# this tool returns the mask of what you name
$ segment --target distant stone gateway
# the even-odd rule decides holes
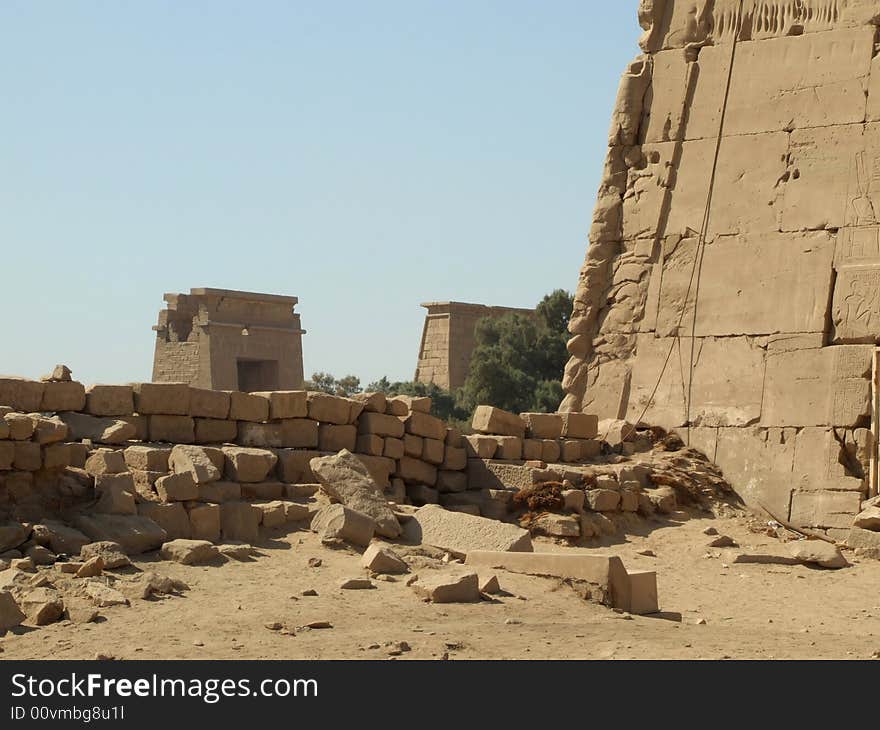
[[[208,389],[245,391],[297,390],[303,387],[302,335],[306,333],[301,327],[299,314],[294,312],[297,297],[209,288],[194,288],[187,294],[164,294],[168,306],[160,312],[156,330],[153,382],[177,382]]]
[[[424,303],[420,305],[428,310],[424,323],[419,353],[419,358],[414,380],[423,383],[433,383],[450,391],[463,385],[468,373],[475,342],[474,335],[477,322],[483,317],[498,317],[510,313],[534,316],[535,309],[504,307],[459,302],[444,301]]]
[[[718,0],[714,2],[642,0],[639,10],[642,52],[623,75],[609,133],[608,151],[571,321],[561,411],[581,411],[676,429],[717,463],[747,502],[768,506],[778,517],[843,539],[865,494],[877,492],[877,346],[880,340],[880,73],[876,60],[877,3],[860,0]]]

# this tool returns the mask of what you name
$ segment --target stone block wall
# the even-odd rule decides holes
[[[780,518],[834,534],[848,525],[870,483],[877,420],[872,407],[872,362],[880,337],[880,75],[876,58],[878,7],[862,0],[744,1],[699,2],[642,0],[639,11],[642,51],[623,75],[609,133],[608,152],[571,321],[562,411],[589,411],[603,418],[637,419],[680,432],[716,460],[746,501],[767,506]],[[700,238],[718,144],[718,157],[704,246]]]

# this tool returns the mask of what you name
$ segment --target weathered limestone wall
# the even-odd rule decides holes
[[[154,382],[184,382],[198,387],[228,390],[274,390],[303,388],[302,335],[300,316],[294,312],[298,299],[294,297],[216,289],[191,289],[190,294],[166,294],[167,309],[161,311],[158,318],[153,377]]]
[[[475,346],[475,326],[482,317],[496,317],[511,313],[534,315],[534,310],[457,302],[430,302],[420,305],[428,310],[425,320],[420,346],[419,357],[414,379],[417,382],[432,383],[449,390],[460,387],[467,377],[472,353]]]
[[[689,421],[691,442],[714,458],[747,501],[764,503],[778,516],[841,536],[864,496],[870,466],[872,357],[880,338],[880,69],[876,55],[880,3],[855,0],[757,1],[642,0],[639,11],[642,51],[623,75],[609,133],[608,152],[571,322],[562,411],[587,411],[605,418],[639,419],[684,433]],[[702,261],[695,264],[722,116],[723,126]],[[696,334],[691,376],[691,330]]]

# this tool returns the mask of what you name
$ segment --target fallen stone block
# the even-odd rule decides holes
[[[80,551],[80,557],[85,562],[97,557],[100,557],[104,565],[104,569],[112,570],[126,567],[132,564],[120,544],[112,541],[96,541],[83,546]]]
[[[20,625],[26,618],[25,613],[21,610],[11,592],[3,589],[0,593],[0,631],[6,631]]]
[[[369,545],[367,549],[363,554],[361,560],[361,565],[374,573],[383,574],[402,574],[408,572],[408,565],[390,547],[374,542]]]
[[[210,542],[203,540],[194,540],[178,539],[164,543],[161,548],[160,554],[163,559],[170,560],[185,565],[197,565],[210,562],[218,557],[219,553],[216,547]]]
[[[117,590],[97,581],[89,581],[85,587],[85,594],[99,607],[109,607],[117,605],[129,605],[129,601],[124,594]]]
[[[376,524],[372,518],[340,504],[332,504],[323,508],[316,513],[311,522],[311,530],[315,532],[325,541],[340,540],[363,546],[369,545],[375,532]]]
[[[579,519],[569,515],[562,515],[551,513],[542,513],[533,521],[530,527],[533,531],[553,537],[572,538],[576,538],[580,536],[581,532]]]
[[[394,539],[401,533],[400,524],[384,497],[381,489],[372,478],[364,464],[355,456],[343,449],[339,454],[313,459],[310,463],[310,467],[325,491],[331,498],[358,512],[366,515],[374,520],[377,534]]]
[[[476,572],[463,569],[446,568],[441,570],[422,572],[410,586],[417,595],[425,600],[435,603],[475,602],[480,600],[480,593],[479,578]]]
[[[33,539],[40,544],[47,546],[56,554],[77,555],[83,546],[91,541],[84,533],[60,522],[49,520],[45,520],[41,523],[34,525],[33,530]]]
[[[486,434],[515,436],[521,438],[525,435],[526,424],[520,416],[491,406],[481,405],[476,407],[473,416],[471,425],[474,431]]]
[[[31,531],[23,525],[16,521],[7,521],[5,522],[0,522],[0,553],[4,553],[20,546],[28,539]]]
[[[38,587],[23,592],[18,601],[21,610],[26,614],[28,623],[37,626],[46,626],[59,620],[64,612],[64,603],[58,591],[47,587]]]
[[[629,575],[619,557],[610,555],[549,553],[527,553],[480,551],[472,551],[467,556],[465,564],[477,568],[481,567],[507,570],[511,572],[583,581],[593,586],[600,603],[631,612],[632,600],[632,589]]]
[[[848,567],[849,564],[839,549],[833,544],[819,540],[799,540],[788,544],[792,556],[802,564],[814,564],[824,568],[837,569]]]
[[[88,578],[98,576],[102,574],[105,566],[103,559],[99,554],[80,564],[75,574],[77,578]]]
[[[94,541],[109,541],[118,543],[126,554],[131,555],[158,549],[167,539],[167,533],[155,521],[140,515],[92,514],[90,515],[81,515],[74,520],[75,526]]]
[[[410,542],[429,545],[461,555],[477,550],[514,551],[533,551],[530,533],[517,526],[458,512],[451,512],[435,505],[427,505],[417,510],[405,525],[404,536]]]
[[[853,526],[861,529],[875,531],[880,531],[880,507],[872,505],[863,509],[853,520]]]

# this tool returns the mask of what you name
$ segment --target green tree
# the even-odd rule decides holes
[[[353,375],[347,375],[337,380],[332,374],[323,372],[314,372],[311,379],[304,383],[305,390],[318,391],[339,396],[350,396],[362,391],[359,378]]]
[[[560,381],[568,355],[566,350],[567,326],[573,304],[572,296],[564,290],[557,290],[544,297],[538,305],[534,316],[512,313],[496,318],[484,318],[478,322],[475,331],[475,344],[466,381],[456,396],[458,409],[470,412],[479,404],[488,404],[514,412],[555,410],[564,396]]]

